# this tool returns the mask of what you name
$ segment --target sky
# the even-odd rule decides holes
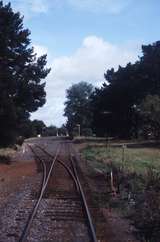
[[[124,66],[129,62],[134,63],[141,55],[141,48],[142,44],[150,44],[160,39],[160,30],[159,26],[160,20],[160,13],[159,15],[160,4],[160,0],[11,0],[11,5],[14,11],[19,11],[24,17],[24,27],[29,29],[31,32],[32,45],[38,56],[47,53],[48,62],[46,66],[51,67],[51,71],[46,80],[46,85],[45,89],[47,94],[47,101],[45,105],[37,111],[31,115],[31,119],[39,119],[44,121],[48,125],[55,125],[59,127],[67,121],[63,114],[66,91],[71,85],[82,81],[86,81],[96,86],[100,86],[104,81],[104,74],[108,69],[113,67],[117,69],[119,65]],[[5,0],[4,3],[9,3]]]

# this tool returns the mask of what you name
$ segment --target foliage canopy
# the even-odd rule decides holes
[[[129,63],[124,67],[119,66],[118,70],[116,72],[113,68],[107,71],[104,75],[106,81],[101,88],[96,89],[93,96],[92,100],[93,116],[93,127],[97,135],[102,135],[106,134],[112,136],[117,136],[123,138],[138,137],[138,133],[142,123],[142,116],[137,112],[137,108],[145,98],[148,95],[160,95],[160,40],[150,45],[142,46],[142,57],[134,64]],[[159,102],[156,103],[159,105]]]
[[[0,100],[0,138],[1,136],[0,143],[2,145],[6,145],[9,143],[14,142],[16,135],[21,134],[21,128],[28,119],[30,115],[30,113],[36,111],[40,107],[44,105],[45,101],[46,94],[44,88],[46,83],[41,81],[49,74],[50,69],[46,68],[46,55],[40,56],[38,59],[34,51],[33,47],[31,47],[30,32],[28,29],[24,29],[23,24],[23,19],[18,12],[13,12],[10,3],[5,6],[1,0],[0,2],[0,93],[1,91]]]
[[[85,82],[80,82],[80,83],[72,85],[67,91],[65,106],[64,114],[67,118],[67,127],[70,133],[74,132],[73,131],[73,129],[75,129],[77,125],[80,125],[81,133],[82,134],[84,130],[91,127],[92,117],[91,107],[90,104],[91,100],[91,96],[93,92],[93,87],[92,85]]]

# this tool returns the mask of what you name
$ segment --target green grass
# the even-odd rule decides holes
[[[124,148],[126,149],[115,147],[99,147],[89,146],[82,150],[83,157],[87,160],[86,164],[88,164],[88,174],[92,173],[96,173],[97,169],[100,170],[107,175],[106,178],[108,177],[107,170],[112,169],[113,173],[114,187],[119,189],[117,189],[117,196],[113,197],[111,193],[107,192],[103,198],[101,195],[101,188],[97,198],[95,195],[95,201],[101,207],[111,208],[121,217],[130,219],[130,222],[139,226],[137,232],[141,237],[145,231],[148,231],[148,227],[149,223],[154,224],[156,233],[158,231],[156,226],[159,216],[159,203],[154,203],[159,196],[160,178],[159,174],[160,170],[160,149],[156,148]],[[110,180],[106,180],[106,189],[111,187],[110,184]],[[115,169],[120,167],[123,169]],[[124,150],[124,156],[122,155]],[[95,176],[96,180],[98,178]],[[94,184],[96,185],[96,181]]]
[[[94,167],[98,169],[105,169],[104,164],[110,161],[112,161],[115,165],[123,167],[124,170],[131,172],[135,172],[138,174],[143,174],[147,172],[148,168],[151,168],[158,172],[160,171],[160,150],[155,148],[125,148],[124,151],[124,157],[123,154],[123,150],[124,149],[115,147],[117,148],[109,147],[111,148],[101,147],[88,147],[83,150],[83,154],[84,158],[91,162],[94,162]]]

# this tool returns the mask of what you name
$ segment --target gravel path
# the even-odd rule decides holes
[[[37,174],[37,176],[35,177],[27,177],[20,186],[18,190],[15,193],[15,191],[9,195],[6,199],[3,199],[3,204],[1,198],[0,215],[0,242],[17,242],[17,240],[22,232],[28,217],[33,207],[35,202],[33,194],[35,194],[39,188],[40,187],[41,179],[41,174]]]

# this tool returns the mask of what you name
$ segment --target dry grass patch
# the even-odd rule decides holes
[[[120,147],[107,147],[109,148],[103,147],[88,147],[84,149],[82,153],[83,153],[84,158],[95,163],[97,163],[98,169],[100,165],[96,162],[94,162],[95,160],[101,163],[103,162],[104,163],[109,161],[109,160],[113,162],[114,164],[118,166],[123,167],[124,170],[132,172],[135,172],[139,174],[143,174],[147,172],[148,168],[151,168],[158,172],[159,170],[160,172],[160,149],[156,148],[124,148],[124,149]]]

